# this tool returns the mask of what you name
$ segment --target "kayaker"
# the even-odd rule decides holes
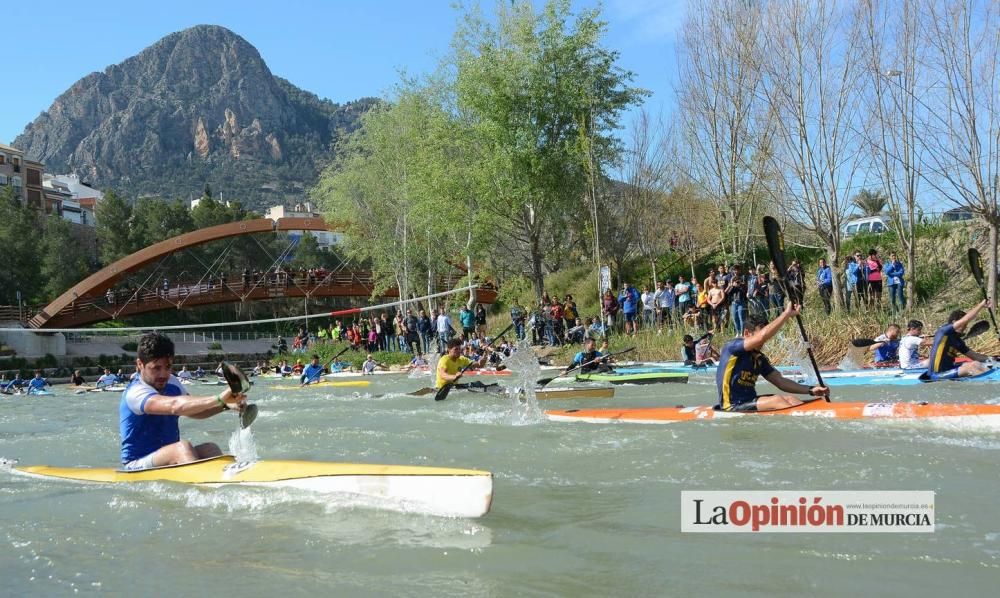
[[[75,370],[71,379],[71,383],[75,386],[81,386],[85,384],[85,380],[81,374],[80,370]]]
[[[686,365],[691,366],[696,364],[696,355],[695,342],[691,334],[685,334],[683,337],[683,344],[681,348],[681,361]]]
[[[899,360],[899,353],[900,341],[899,337],[900,329],[899,325],[895,324],[890,324],[886,329],[884,334],[880,335],[874,339],[877,342],[869,347],[874,351],[873,362],[873,367],[889,367],[895,365]]]
[[[105,368],[104,373],[97,381],[96,386],[99,388],[106,386],[110,386],[115,384],[119,381],[117,376],[111,373],[110,368]]]
[[[366,361],[362,365],[362,374],[366,375],[370,375],[374,373],[376,369],[379,365],[373,358],[373,354],[368,354]]]
[[[899,347],[899,366],[903,369],[927,368],[928,360],[921,360],[919,356],[919,349],[923,346],[929,346],[933,344],[933,339],[923,337],[922,332],[923,325],[921,321],[914,319],[908,322],[906,335],[900,340]]]
[[[487,346],[483,355],[475,362],[468,358],[462,355],[462,342],[459,338],[448,339],[445,354],[438,360],[438,364],[436,372],[436,382],[435,387],[439,389],[449,382],[453,382],[458,376],[459,372],[465,367],[473,363],[476,363],[478,367],[482,367],[486,362],[490,350]]]
[[[201,366],[200,366],[195,370],[194,375],[197,379],[204,378],[206,373],[205,372]]]
[[[34,377],[28,382],[27,387],[29,393],[43,391],[46,386],[51,386],[47,379],[43,378],[41,371],[37,370],[34,373]]]
[[[987,355],[970,350],[961,337],[969,324],[984,307],[989,307],[989,301],[983,300],[967,313],[961,310],[955,310],[949,316],[948,322],[937,330],[933,340],[926,376],[931,380],[938,380],[974,376],[984,373],[989,369],[982,362],[991,358]],[[956,366],[955,359],[962,354],[973,360]]]
[[[26,382],[20,375],[20,371],[16,371],[13,379],[8,382],[2,389],[5,392],[9,394],[17,392],[24,386],[25,386]]]
[[[300,384],[305,385],[320,382],[324,369],[317,354],[313,354],[311,361],[303,370],[303,372],[300,378]]]
[[[183,381],[186,380],[192,380],[193,376],[192,372],[189,371],[186,366],[182,366],[181,371],[177,373],[177,378]]]
[[[203,419],[245,404],[245,395],[233,393],[228,387],[216,396],[191,397],[177,378],[172,375],[172,364],[175,352],[173,342],[166,336],[155,332],[142,335],[138,343],[136,365],[141,377],[129,385],[123,393],[119,408],[122,469],[137,470],[160,466],[181,464],[223,454],[214,442],[194,445],[189,441],[180,439],[178,417],[182,416]]]
[[[695,367],[707,367],[714,366],[718,361],[720,357],[719,353],[712,345],[712,341],[713,337],[712,333],[706,333],[695,344]]]
[[[583,350],[577,353],[571,363],[563,372],[564,374],[573,369],[582,366],[581,373],[607,372],[611,371],[611,367],[605,363],[605,359],[600,359],[604,354],[600,351],[596,349],[596,342],[592,339],[586,339],[583,346]]]
[[[422,352],[418,351],[414,357],[413,357],[407,367],[408,370],[423,369],[427,367],[428,363]]]
[[[786,321],[800,313],[800,305],[789,302],[781,313],[771,322],[758,315],[749,317],[745,324],[742,337],[731,340],[723,346],[716,379],[720,402],[714,408],[722,411],[755,412],[772,411],[797,406],[807,402],[790,395],[757,395],[755,386],[758,377],[763,376],[772,384],[784,392],[811,395],[813,400],[828,396],[829,388],[822,386],[806,386],[785,378],[772,366],[766,356],[760,351],[765,343],[779,331]]]

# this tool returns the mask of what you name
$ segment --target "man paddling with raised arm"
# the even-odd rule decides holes
[[[462,355],[462,341],[458,338],[452,338],[447,341],[445,354],[439,359],[437,369],[436,382],[435,387],[439,389],[443,388],[446,384],[454,381],[459,378],[461,371],[467,366],[473,363],[473,361]],[[483,354],[476,363],[476,367],[482,368],[485,364],[492,349],[485,347]]]
[[[563,374],[582,366],[581,373],[586,373],[607,372],[612,369],[605,363],[606,359],[599,359],[605,356],[601,351],[597,350],[593,339],[586,339],[584,342],[583,350],[577,353],[570,365],[563,372]]]
[[[199,397],[189,396],[183,385],[172,373],[172,363],[174,355],[174,344],[167,336],[155,332],[143,335],[138,342],[136,366],[140,376],[123,391],[119,409],[120,423],[122,468],[126,470],[138,470],[167,465],[181,464],[223,454],[215,443],[205,443],[195,446],[189,441],[180,439],[178,417],[182,416],[203,419],[245,404],[246,395],[233,393],[228,387],[218,395]]]
[[[770,323],[760,316],[749,316],[744,325],[743,336],[727,342],[723,347],[717,372],[717,384],[719,395],[719,404],[714,407],[718,410],[741,412],[753,412],[774,411],[796,406],[817,398],[826,398],[830,390],[824,386],[806,386],[785,378],[771,365],[767,357],[760,351],[764,344],[776,334],[789,319],[799,314],[801,309],[800,305],[789,302],[782,313]],[[813,399],[803,401],[791,395],[757,395],[755,386],[758,376],[762,376],[779,389],[788,393],[811,395]]]
[[[988,360],[990,356],[970,350],[961,337],[970,323],[984,307],[990,307],[989,300],[983,300],[967,313],[961,310],[955,310],[949,316],[948,322],[939,328],[935,334],[929,357],[929,361],[926,377],[931,380],[940,380],[979,375],[987,371],[988,367],[981,362]],[[973,360],[956,367],[956,358],[962,354]]]
[[[303,373],[300,377],[300,385],[306,385],[320,382],[324,369],[317,354],[313,354],[311,362],[303,369]]]

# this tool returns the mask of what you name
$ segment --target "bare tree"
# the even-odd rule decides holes
[[[906,272],[915,281],[916,263],[916,246],[917,194],[920,180],[921,144],[917,121],[918,109],[916,90],[919,73],[917,57],[923,53],[920,13],[917,0],[864,0],[861,7],[866,57],[866,69],[872,96],[870,122],[864,129],[873,160],[873,166],[881,183],[884,201],[888,203],[891,222],[906,255]],[[907,309],[913,309],[915,301],[915,288],[907,292]]]
[[[774,158],[777,170],[782,173],[783,205],[792,217],[824,244],[830,264],[839,264],[843,225],[850,205],[850,189],[856,178],[861,159],[861,138],[859,118],[862,64],[855,50],[859,39],[855,18],[849,7],[832,0],[788,0],[768,5],[766,44],[763,55],[767,81],[762,87],[776,118],[776,140]],[[842,307],[839,277],[833,277],[834,299],[837,306]]]
[[[682,31],[679,99],[686,143],[690,145],[692,155],[689,176],[713,201],[723,220],[723,251],[739,259],[747,256],[753,246],[753,233],[762,210],[762,161],[757,157],[768,152],[774,130],[771,115],[761,89],[764,84],[760,53],[764,22],[760,4],[738,0],[718,1],[692,4]]]
[[[662,121],[652,122],[649,113],[643,108],[631,125],[629,146],[626,151],[623,172],[625,185],[623,189],[623,207],[630,213],[635,249],[650,265],[654,284],[657,278],[657,259],[668,249],[667,240],[662,225],[665,214],[665,192],[668,174],[667,154],[668,140]]]
[[[1000,89],[1000,56],[1000,4],[994,0],[973,0],[944,3],[924,0],[926,38],[929,49],[925,64],[941,81],[913,94],[924,109],[921,125],[926,128],[928,174],[924,179],[952,203],[970,209],[985,221],[989,229],[989,295],[994,298],[997,281],[997,249],[1000,220]]]

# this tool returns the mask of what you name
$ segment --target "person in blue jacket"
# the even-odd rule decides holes
[[[320,363],[320,359],[317,354],[313,354],[311,362],[303,369],[303,373],[300,377],[300,384],[303,385],[311,384],[320,382],[325,368]]]
[[[637,331],[637,314],[640,301],[640,293],[626,281],[619,296],[618,301],[622,307],[622,311],[624,315],[624,331],[626,335],[634,335]]]
[[[905,271],[903,264],[899,261],[895,252],[892,252],[888,261],[884,268],[884,274],[886,278],[886,283],[889,289],[890,300],[893,310],[901,310],[905,305],[904,289],[905,285],[904,277]]]
[[[827,316],[832,312],[831,299],[833,290],[832,279],[832,270],[824,258],[820,257],[816,275],[816,281],[819,293],[824,305]]]
[[[36,370],[32,379],[27,383],[27,391],[29,394],[42,391],[44,390],[46,386],[51,386],[48,380],[42,377],[42,371]]]

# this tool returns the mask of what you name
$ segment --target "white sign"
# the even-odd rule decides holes
[[[687,533],[743,533],[812,533],[817,532],[864,533],[935,532],[935,493],[931,491],[748,491],[733,490],[729,491],[681,491],[681,531]]]
[[[600,289],[602,293],[606,290],[611,288],[611,272],[609,266],[601,266],[600,271]]]

